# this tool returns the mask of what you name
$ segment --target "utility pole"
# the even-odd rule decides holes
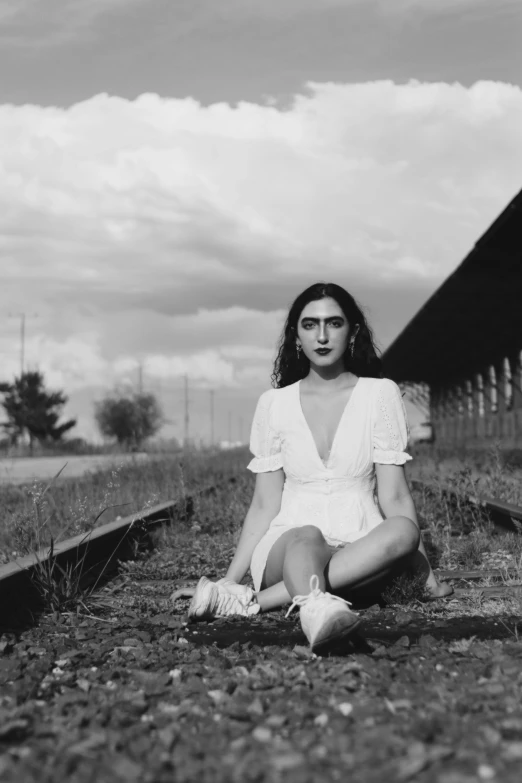
[[[143,391],[143,363],[140,361],[138,365],[138,391],[140,396],[142,395]]]
[[[185,374],[184,379],[184,401],[185,405],[184,428],[184,445],[187,446],[189,439],[189,397],[188,380],[188,376],[189,375]]]
[[[21,377],[23,376],[24,370],[25,346],[25,312],[21,316],[21,354],[20,358],[21,372]]]
[[[21,313],[9,313],[9,317],[20,318],[20,377],[22,377],[24,373],[25,365],[25,328],[26,316],[25,311]],[[36,312],[32,317],[37,317]]]
[[[243,417],[240,417],[239,420],[239,439],[241,444],[243,444]]]
[[[211,434],[210,435],[210,442],[211,448],[214,444],[214,390],[210,390],[210,430]]]

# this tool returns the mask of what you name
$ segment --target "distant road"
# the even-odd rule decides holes
[[[22,458],[0,458],[0,485],[30,483],[34,480],[43,481],[50,480],[65,465],[66,465],[59,478],[72,478],[81,476],[88,472],[136,461],[148,461],[149,455],[145,453],[137,453],[137,454],[69,456]]]

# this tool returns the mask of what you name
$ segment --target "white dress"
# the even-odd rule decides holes
[[[255,590],[259,590],[270,549],[278,538],[289,529],[304,525],[315,525],[321,530],[328,544],[339,545],[360,539],[384,520],[376,499],[375,463],[402,465],[412,457],[405,452],[409,433],[407,417],[399,388],[393,380],[360,377],[344,409],[326,463],[320,457],[311,431],[305,418],[300,401],[300,381],[280,389],[269,389],[259,397],[253,421],[250,440],[250,449],[254,457],[246,467],[254,473],[273,471],[283,468],[285,477],[280,510],[255,548],[251,561],[251,572]]]

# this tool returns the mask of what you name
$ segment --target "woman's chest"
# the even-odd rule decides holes
[[[276,426],[281,443],[286,472],[294,473],[315,472],[322,475],[325,468],[345,473],[357,468],[364,469],[367,461],[371,458],[371,408],[366,390],[362,385],[357,390],[357,394],[332,396],[326,405],[304,395],[302,399],[295,389],[289,388],[286,398],[279,407]]]
[[[307,427],[312,437],[319,455],[324,462],[330,455],[334,442],[353,392],[352,388],[339,394],[320,397],[312,395],[302,395],[300,401],[304,420],[303,425]]]

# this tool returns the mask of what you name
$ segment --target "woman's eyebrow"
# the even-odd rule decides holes
[[[341,316],[335,315],[337,316],[331,316],[324,319],[322,319],[311,317],[304,317],[300,320],[305,321],[312,321],[316,323],[320,322],[322,320],[326,321],[339,320],[343,320],[345,319]]]

